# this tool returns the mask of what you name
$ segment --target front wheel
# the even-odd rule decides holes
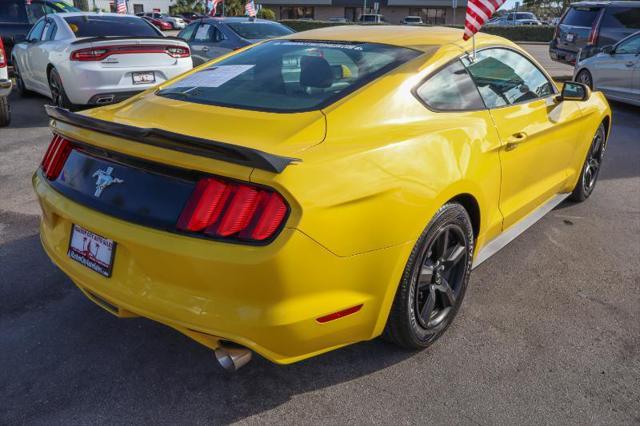
[[[592,141],[578,181],[569,199],[577,202],[581,202],[587,199],[592,193],[596,185],[604,154],[606,138],[606,133],[604,124],[600,124]]]
[[[8,98],[3,96],[1,97],[0,98],[0,127],[4,127],[9,125],[11,120],[10,108]]]
[[[593,90],[593,79],[591,73],[586,69],[582,69],[576,76],[576,81],[580,83],[582,83],[586,85],[592,90]]]
[[[428,347],[440,337],[452,322],[459,309],[465,294],[471,271],[474,241],[472,225],[467,211],[458,203],[448,203],[438,211],[419,239],[411,254],[396,294],[383,336],[387,340],[406,348],[415,349]]]

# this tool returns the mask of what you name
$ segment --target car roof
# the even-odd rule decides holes
[[[372,26],[360,25],[345,25],[321,28],[288,35],[282,38],[288,39],[303,40],[362,42],[378,43],[403,47],[409,47],[425,51],[424,46],[440,46],[454,43],[462,47],[471,46],[471,40],[465,42],[462,38],[465,30],[454,28],[433,26],[428,27],[397,25]],[[479,33],[476,37],[476,45],[496,44],[512,46],[511,42],[500,37]]]
[[[598,6],[602,7],[611,6],[640,7],[640,1],[582,1],[580,2],[571,3],[569,7],[581,7]]]

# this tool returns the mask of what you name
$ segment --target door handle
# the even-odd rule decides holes
[[[209,48],[205,46],[202,48],[203,53],[204,52],[208,52],[209,50]]]
[[[527,139],[527,134],[524,132],[519,132],[514,134],[509,138],[508,138],[505,150],[510,151],[518,147],[518,145],[526,141]]]
[[[632,61],[630,61],[625,64],[627,67],[632,67],[634,64],[634,62]]]

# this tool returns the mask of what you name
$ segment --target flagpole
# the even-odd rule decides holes
[[[475,62],[476,58],[476,49],[475,36],[475,32],[472,36],[472,53],[471,62]]]

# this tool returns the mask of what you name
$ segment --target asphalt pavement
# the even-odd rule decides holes
[[[378,339],[357,344],[294,365],[277,366],[259,357],[235,374],[226,373],[217,364],[212,352],[169,328],[144,319],[119,320],[87,300],[60,271],[49,262],[40,245],[38,234],[39,209],[29,181],[50,140],[42,98],[19,99],[14,93],[11,98],[15,118],[10,128],[0,129],[0,424],[224,424],[234,422],[249,424],[533,424],[640,424],[640,139],[640,109],[614,103],[613,129],[597,189],[589,200],[581,204],[562,204],[510,245],[474,271],[461,313],[446,335],[429,350],[408,353]]]

